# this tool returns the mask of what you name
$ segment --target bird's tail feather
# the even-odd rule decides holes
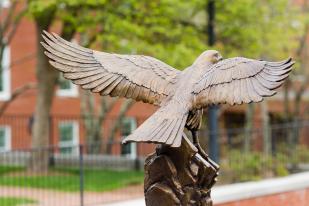
[[[169,145],[173,147],[178,147],[181,145],[181,141],[183,132],[187,118],[187,112],[182,112],[182,113],[175,111],[175,107],[168,105],[166,107],[162,107],[154,114],[149,118],[129,136],[123,140],[123,143],[132,142],[142,142],[163,143]]]

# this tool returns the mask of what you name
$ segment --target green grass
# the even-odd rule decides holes
[[[21,205],[28,204],[36,203],[36,201],[28,199],[22,198],[5,197],[0,197],[0,205],[3,206],[17,206]]]
[[[3,174],[4,175],[8,173],[14,172],[23,171],[23,168],[22,167],[12,166],[0,166],[0,178]]]
[[[38,188],[50,189],[62,191],[79,191],[79,169],[50,169],[50,175],[32,175],[19,173],[23,170],[21,168],[7,167],[0,167],[0,185],[13,186],[23,187]],[[97,192],[108,191],[136,184],[141,184],[143,181],[143,172],[137,171],[116,171],[97,169],[86,169],[84,172],[84,185],[85,191],[90,191]]]

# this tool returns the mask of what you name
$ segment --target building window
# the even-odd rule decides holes
[[[8,8],[10,5],[10,0],[0,0],[0,7],[4,8]]]
[[[8,46],[4,49],[2,61],[1,65],[2,65],[0,72],[0,100],[5,101],[10,99],[10,49]]]
[[[124,118],[122,122],[121,133],[123,139],[132,133],[136,128],[136,120],[133,118]],[[135,159],[137,155],[136,143],[128,143],[124,145],[122,145],[121,152],[122,155],[129,157],[133,159]]]
[[[64,78],[63,75],[60,75],[58,84],[59,86],[57,93],[58,96],[67,97],[77,97],[78,95],[78,90],[77,86],[70,81]]]
[[[63,154],[77,155],[79,152],[79,146],[78,148],[79,140],[79,131],[78,133],[79,128],[78,123],[75,121],[65,121],[59,123],[59,141],[60,153]]]
[[[9,126],[0,126],[0,152],[4,152],[12,150],[11,149],[11,130]]]

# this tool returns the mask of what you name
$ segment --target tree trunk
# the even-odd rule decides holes
[[[32,146],[35,150],[31,156],[30,163],[28,166],[29,169],[36,172],[43,172],[48,170],[48,158],[49,152],[48,148],[50,141],[50,112],[55,89],[59,73],[56,69],[52,68],[49,63],[47,58],[44,53],[44,50],[40,43],[44,40],[41,34],[43,30],[48,30],[55,18],[55,14],[58,8],[54,5],[50,5],[52,6],[45,9],[45,10],[38,13],[33,13],[33,18],[34,16],[36,26],[37,52],[37,61],[36,70],[37,84],[38,86],[36,104],[34,118],[34,123],[32,127]],[[64,39],[69,40],[74,36],[76,29],[74,25],[68,19],[64,19],[62,23],[63,25],[61,35]]]
[[[54,89],[57,81],[58,76],[58,72],[53,68],[49,64],[48,60],[45,55],[42,47],[40,43],[43,39],[41,35],[42,30],[45,29],[39,22],[36,22],[37,42],[37,56],[36,75],[38,83],[37,95],[35,111],[34,118],[34,123],[32,129],[32,146],[35,150],[33,153],[29,167],[30,170],[37,172],[43,172],[48,170],[48,152],[47,147],[49,146],[50,138],[50,112],[54,93]]]

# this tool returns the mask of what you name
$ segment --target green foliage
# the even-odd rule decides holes
[[[49,25],[50,25],[54,18],[55,13],[57,9],[57,3],[51,0],[44,1],[34,0],[29,0],[29,11],[28,11],[35,20],[36,18],[36,22],[40,22],[40,27],[41,25],[42,29],[48,29]]]
[[[281,59],[292,55],[298,45],[298,38],[303,34],[305,17],[298,7],[297,7],[287,0],[273,0],[267,1],[263,0],[259,1],[251,0],[236,0],[232,1],[222,0],[218,2],[217,28],[218,36],[218,47],[225,55],[230,56],[243,55],[255,58]]]
[[[298,147],[297,145],[294,153],[293,154],[295,155],[292,155],[294,162],[295,163],[309,163],[309,148],[307,146],[303,145],[298,145]]]
[[[231,146],[223,145],[221,149],[222,159],[220,163],[221,167],[221,178],[219,178],[223,183],[227,183],[249,181],[260,180],[266,178],[285,176],[295,172],[299,172],[303,170],[300,166],[309,164],[309,150],[306,145],[302,145],[292,146],[286,143],[277,143],[273,155],[266,155],[260,151],[255,151],[245,152],[240,148],[236,149],[236,145]]]
[[[63,22],[69,22],[70,27],[82,34],[82,44],[110,52],[127,53],[134,53],[150,55],[160,59],[178,68],[183,68],[191,64],[200,53],[207,48],[207,40],[206,27],[207,23],[206,6],[207,1],[203,0],[156,0],[152,1],[128,0],[124,1],[92,0],[87,1],[81,0],[49,0],[45,1],[31,0],[31,13],[44,19],[44,14],[56,7],[57,11],[55,18]],[[290,1],[284,0],[257,1],[253,0],[236,0],[232,1],[221,0],[216,2],[217,8],[216,20],[217,40],[216,49],[220,50],[226,57],[243,55],[254,58],[282,59],[291,54],[297,46],[297,39],[302,33],[305,18],[298,8],[292,5]]]
[[[228,158],[222,162],[222,166],[223,176],[226,182],[238,182],[249,181],[260,180],[266,177],[280,176],[284,176],[289,174],[287,167],[286,161],[283,161],[281,154],[274,157],[266,156],[261,153],[257,152],[244,153],[240,151],[236,150],[231,150],[229,154]]]
[[[72,27],[82,35],[82,44],[91,46],[95,48],[111,52],[126,53],[132,54],[136,53],[154,56],[179,68],[183,68],[191,64],[198,54],[205,50],[206,36],[204,30],[197,29],[196,25],[190,21],[200,8],[203,8],[202,0],[185,1],[167,0],[143,1],[132,0],[122,1],[113,1],[99,0],[93,1],[71,0],[59,0],[39,1],[32,0],[31,11],[36,16],[44,13],[57,5],[57,11],[55,19],[57,19],[61,22],[69,22]]]
[[[293,146],[286,144],[282,144],[278,146],[278,153],[281,154],[281,158],[283,162],[284,160],[287,164],[291,164],[296,165],[300,163],[308,164],[309,162],[309,148],[305,145],[299,145]],[[283,155],[284,154],[286,155]]]
[[[0,175],[0,185],[12,186],[25,187],[36,188],[49,189],[63,191],[79,191],[79,170],[70,168],[50,169],[49,173],[43,174],[34,174],[28,173],[24,170],[18,167],[9,167],[1,166],[0,171],[4,171]],[[85,191],[90,191],[97,192],[108,191],[132,185],[139,184],[143,184],[143,172],[139,171],[117,171],[97,169],[87,169],[84,171]]]
[[[20,198],[6,197],[0,197],[0,202],[1,206],[16,206],[28,204],[32,204],[36,203],[36,201],[24,198]]]

